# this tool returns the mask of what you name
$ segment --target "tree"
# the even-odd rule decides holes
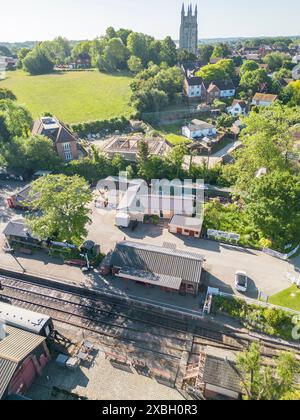
[[[43,136],[36,135],[23,140],[20,143],[20,150],[22,154],[23,158],[23,165],[29,172],[33,173],[39,170],[48,170],[52,171],[56,169],[60,166],[60,159],[56,154],[53,148],[53,141]]]
[[[207,64],[210,63],[210,60],[212,56],[214,49],[215,48],[211,45],[205,44],[199,46],[199,56],[200,60]]]
[[[283,94],[285,97],[285,102],[292,106],[296,106],[300,105],[300,80],[290,83],[285,89],[284,88]]]
[[[236,162],[228,167],[236,176],[236,188],[241,192],[248,191],[251,184],[255,179],[255,175],[260,168],[266,168],[269,173],[278,170],[285,171],[292,170],[289,155],[294,149],[294,141],[291,132],[292,127],[300,121],[300,117],[296,109],[276,104],[268,108],[259,110],[259,112],[252,111],[244,121],[246,127],[243,131],[241,137],[243,144],[243,148],[236,153]]]
[[[292,175],[288,172],[282,172],[277,170],[273,172],[255,180],[252,184],[249,193],[247,211],[253,223],[261,233],[263,238],[267,238],[272,242],[272,246],[282,251],[285,250],[286,245],[291,244],[297,245],[300,232],[300,180],[298,176]]]
[[[3,100],[8,99],[14,101],[18,100],[12,91],[5,88],[0,88],[0,100]]]
[[[212,58],[225,58],[229,56],[230,54],[230,49],[228,45],[223,43],[221,43],[215,46],[212,54]]]
[[[184,163],[185,156],[188,155],[188,151],[186,145],[178,145],[174,147],[173,147],[170,152],[167,156],[166,159],[167,164],[168,162],[169,170],[169,179],[179,178],[182,173],[182,167]]]
[[[30,53],[29,52],[23,61],[23,69],[32,75],[47,74],[52,72],[54,68],[54,61],[52,61],[45,49],[40,46],[35,47]]]
[[[241,67],[240,72],[241,75],[249,71],[254,71],[258,69],[259,69],[259,67],[258,63],[252,60],[246,60]]]
[[[108,43],[104,50],[104,53],[102,57],[100,57],[99,63],[101,63],[101,58],[103,63],[106,63],[106,71],[115,71],[121,69],[126,69],[127,62],[129,55],[128,49],[124,45],[120,38],[111,38]],[[102,66],[99,65],[100,71]]]
[[[268,54],[264,58],[264,63],[268,65],[269,70],[273,72],[276,71],[277,71],[282,68],[286,57],[286,55],[281,53],[276,52]]]
[[[134,74],[137,74],[142,71],[143,67],[142,60],[139,58],[135,56],[131,56],[127,63],[128,65],[129,70]]]
[[[31,51],[31,49],[29,48],[22,48],[17,52],[18,62],[18,67],[20,70],[23,66],[23,62],[26,57]]]
[[[272,80],[264,69],[259,69],[252,71],[245,71],[242,75],[239,88],[244,93],[247,98],[253,97],[255,93],[271,92],[274,86]]]
[[[223,128],[228,129],[226,128],[231,128],[236,119],[236,118],[230,115],[224,113],[219,117],[217,119],[217,127],[219,128]]]
[[[153,40],[155,39],[144,34],[132,32],[128,37],[127,46],[131,54],[141,59],[144,67],[147,65],[150,59],[149,53],[150,51],[150,45]]]
[[[177,49],[176,45],[172,39],[168,36],[161,42],[160,61],[168,64],[168,66],[173,66],[177,64]]]
[[[275,366],[269,365],[264,365],[259,346],[257,343],[253,343],[249,348],[238,356],[237,361],[237,369],[241,378],[242,387],[246,395],[246,400],[280,400],[292,394],[296,396],[294,384],[295,376],[299,373],[300,369],[299,363],[293,353],[281,353],[275,361]]]
[[[127,46],[128,38],[129,36],[132,32],[132,30],[122,28],[117,31],[116,36],[121,39],[124,45]]]
[[[148,142],[144,139],[141,139],[138,144],[138,150],[137,159],[139,175],[143,177],[147,177],[147,166],[149,159],[150,155],[149,146]]]
[[[91,60],[91,51],[93,44],[93,42],[91,41],[84,41],[77,43],[74,47],[71,54],[73,60]]]
[[[216,64],[209,64],[203,67],[197,72],[197,76],[202,78],[205,82],[209,83],[214,81],[223,80],[227,80],[229,79],[229,75],[227,74],[225,69],[223,65],[218,65],[218,63]]]
[[[161,110],[169,104],[168,95],[163,91],[157,89],[151,88],[153,89],[143,89],[136,93],[134,93],[131,99],[132,105],[140,112],[157,112]]]
[[[0,100],[0,113],[2,117],[2,128],[5,123],[5,129],[9,135],[7,141],[11,140],[15,137],[28,137],[29,135],[31,126],[33,122],[32,118],[28,110],[24,107],[8,99],[6,100]]]
[[[65,241],[79,245],[87,234],[86,225],[90,222],[88,206],[92,199],[92,194],[88,184],[84,179],[78,176],[68,177],[64,175],[49,175],[39,179],[32,184],[31,194],[33,207],[39,209],[41,213],[27,218],[28,224],[36,236],[44,239],[49,237],[59,241]]]

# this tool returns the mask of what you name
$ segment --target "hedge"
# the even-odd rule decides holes
[[[109,120],[100,120],[75,124],[72,125],[72,130],[82,137],[87,137],[90,133],[95,135],[103,131],[107,131],[111,133],[118,130],[121,131],[129,127],[130,119],[127,118],[123,116],[119,118],[113,118]]]

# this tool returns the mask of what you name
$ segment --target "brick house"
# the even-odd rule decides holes
[[[76,137],[69,129],[66,125],[54,117],[43,117],[35,121],[32,130],[32,135],[42,135],[48,138],[53,141],[54,149],[61,159],[65,161],[77,160],[79,156],[78,152],[77,141]]]
[[[232,98],[234,97],[236,93],[236,89],[232,80],[220,80],[222,81],[212,82],[210,83],[206,90],[206,98],[207,102],[212,102],[217,99],[223,99]]]

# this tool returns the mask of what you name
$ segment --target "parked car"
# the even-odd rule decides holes
[[[243,293],[247,292],[248,288],[248,277],[246,273],[242,271],[237,271],[235,275],[235,289],[238,291]]]

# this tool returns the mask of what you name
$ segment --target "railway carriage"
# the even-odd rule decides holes
[[[10,326],[14,327],[46,337],[50,337],[54,330],[53,321],[49,316],[35,312],[30,311],[16,306],[0,302],[0,321],[1,321]]]

